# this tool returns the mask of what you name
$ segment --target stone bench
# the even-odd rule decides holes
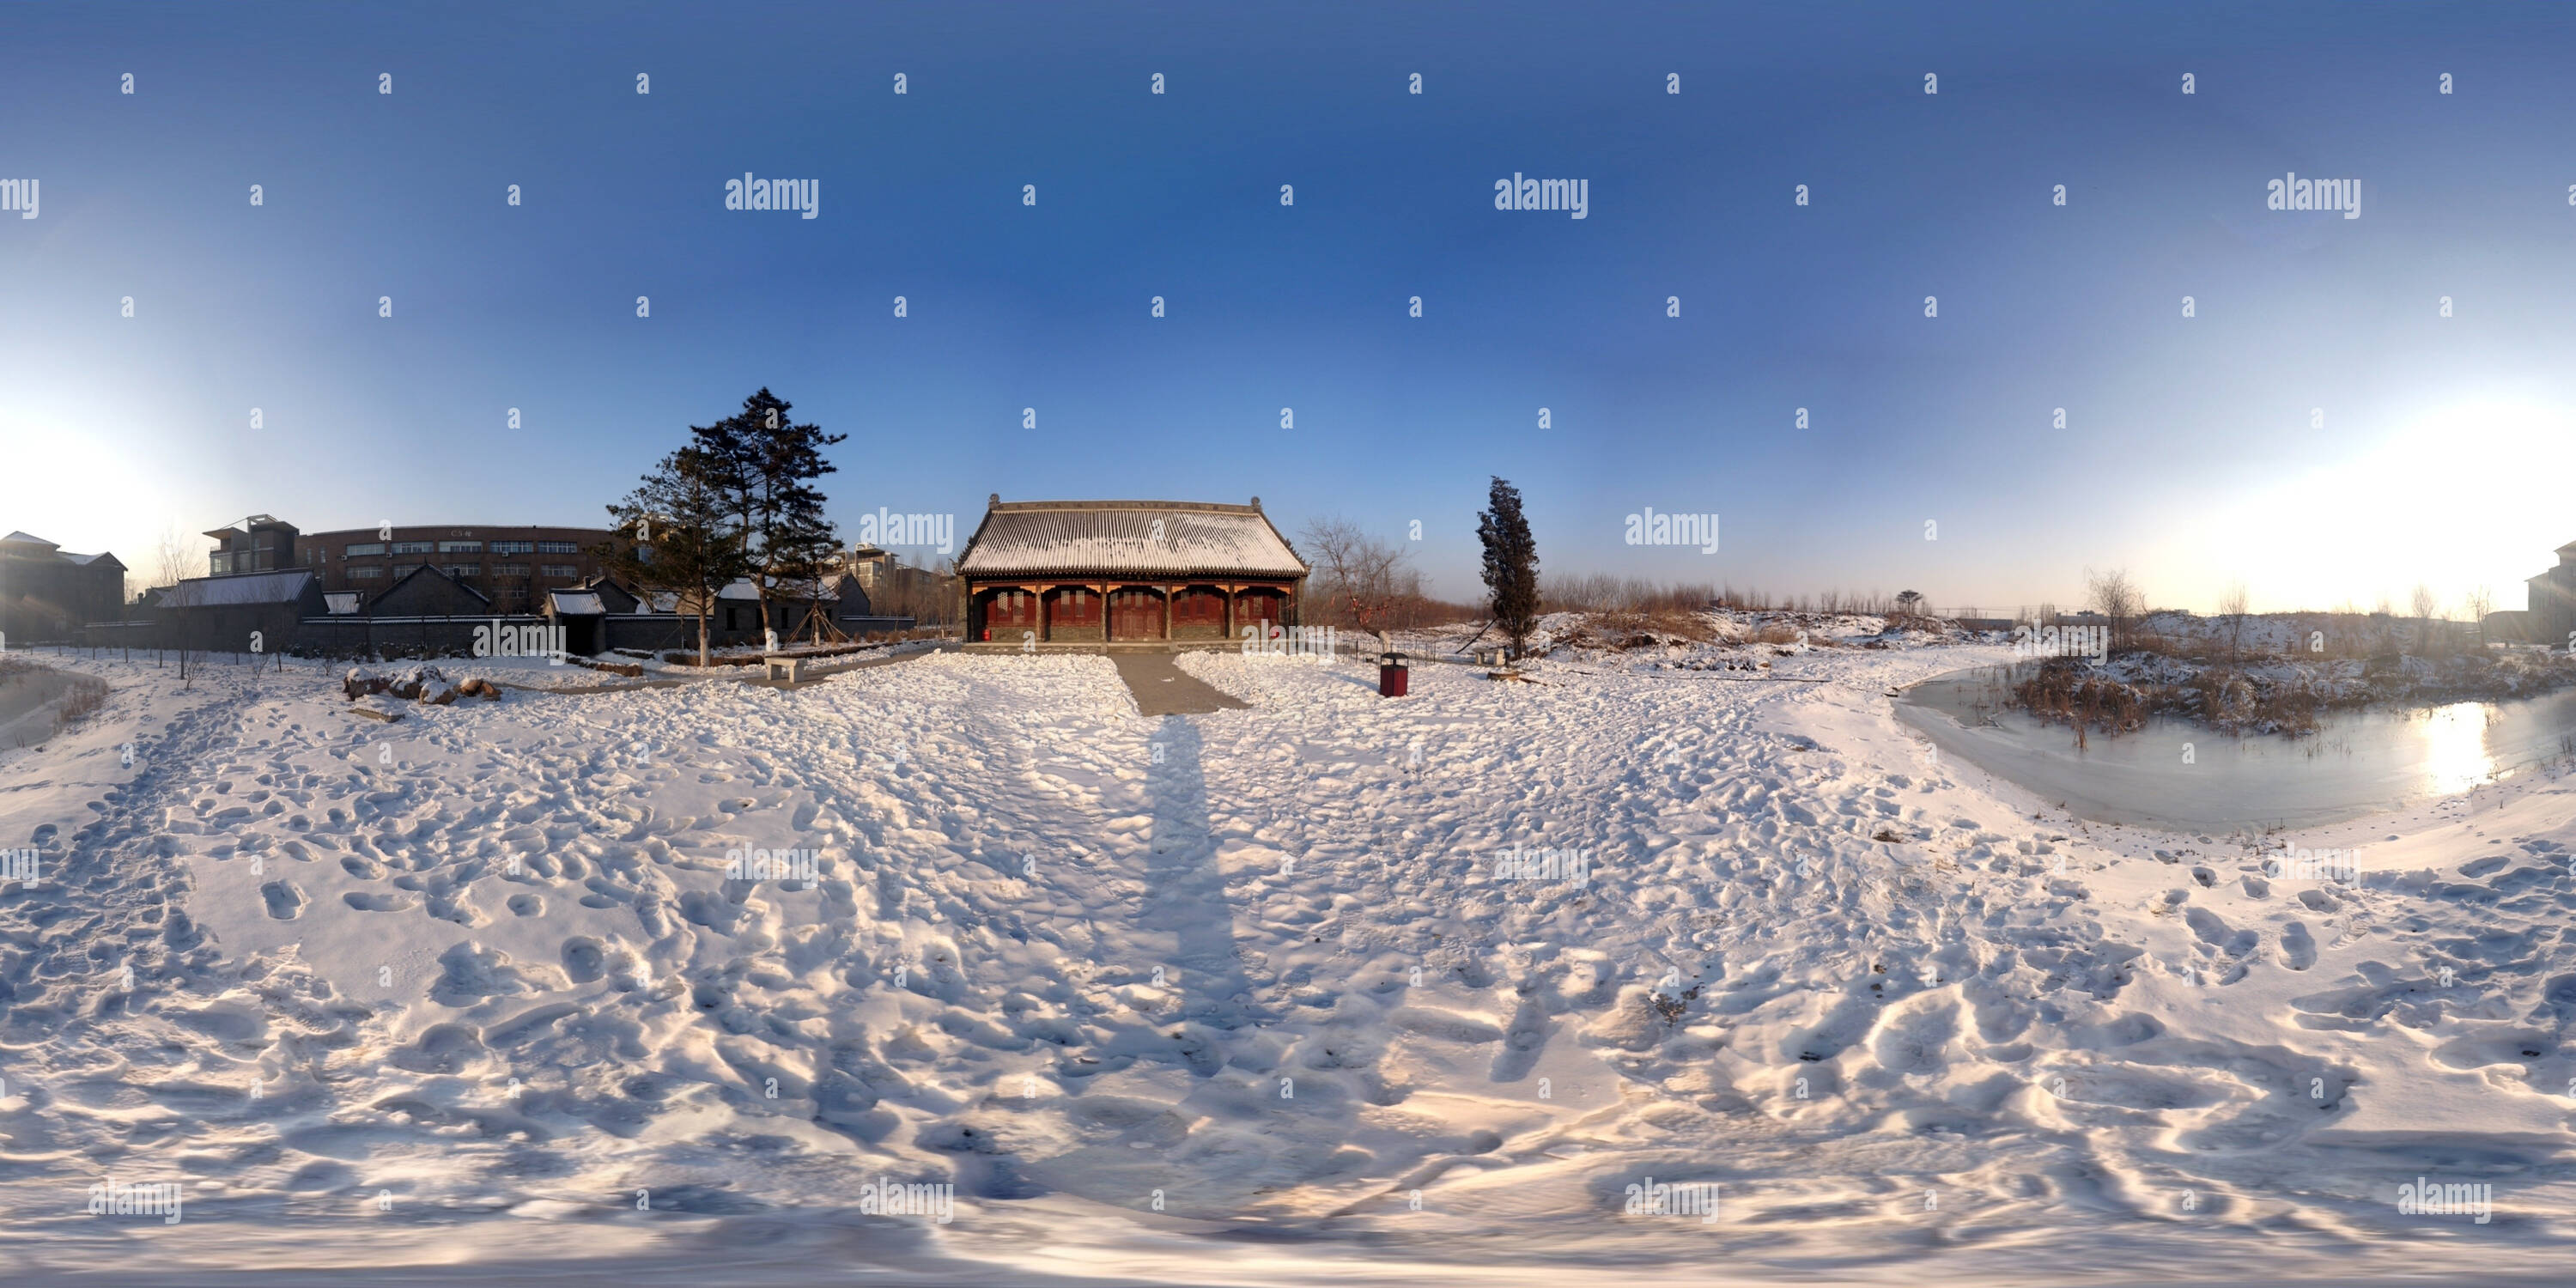
[[[791,684],[801,682],[801,674],[804,660],[801,656],[779,655],[765,655],[763,659],[764,680],[780,678],[782,671],[786,681]]]

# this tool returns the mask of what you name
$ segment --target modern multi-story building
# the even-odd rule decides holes
[[[911,617],[923,624],[950,620],[950,607],[956,596],[954,579],[935,570],[905,564],[901,558],[877,546],[861,544],[848,553],[847,570],[865,596],[868,612]]]
[[[596,550],[614,535],[606,529],[548,526],[472,525],[402,526],[301,533],[294,526],[261,514],[238,527],[209,531],[222,545],[209,557],[212,575],[300,568],[313,570],[325,594],[357,593],[362,609],[421,566],[433,567],[487,598],[491,611],[508,614],[541,612],[548,591],[581,586],[604,572]]]

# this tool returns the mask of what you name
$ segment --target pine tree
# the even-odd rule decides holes
[[[811,482],[838,469],[823,457],[823,449],[844,442],[847,434],[825,434],[818,425],[794,423],[791,404],[764,387],[744,401],[741,411],[710,426],[692,426],[696,444],[712,465],[711,480],[740,535],[748,572],[753,575],[764,629],[774,620],[769,607],[772,591],[782,585],[804,584],[809,604],[819,595],[819,578],[839,563],[839,538],[823,510],[826,497]]]
[[[1492,478],[1488,509],[1479,513],[1478,535],[1483,547],[1483,580],[1490,593],[1489,603],[1494,625],[1506,634],[1514,659],[1522,656],[1539,614],[1538,559],[1517,488],[1497,476]]]
[[[673,592],[678,610],[697,617],[699,665],[709,665],[709,619],[721,591],[749,569],[744,542],[724,489],[726,466],[698,447],[682,448],[663,459],[626,500],[608,506],[618,537],[594,551],[612,576],[645,592]]]

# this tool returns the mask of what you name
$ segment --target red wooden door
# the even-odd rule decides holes
[[[1235,603],[1235,620],[1236,632],[1239,637],[1245,626],[1257,626],[1256,638],[1267,638],[1272,627],[1278,624],[1283,615],[1285,597],[1274,591],[1259,589],[1248,589],[1238,596]]]
[[[1224,626],[1225,601],[1221,593],[1211,588],[1192,587],[1179,592],[1172,604],[1171,619],[1175,630],[1186,626],[1220,629]]]
[[[1123,640],[1159,638],[1162,634],[1163,614],[1161,598],[1156,592],[1141,590],[1122,590],[1111,596],[1111,638]]]

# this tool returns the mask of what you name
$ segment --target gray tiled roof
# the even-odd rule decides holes
[[[314,575],[308,570],[299,570],[189,579],[165,591],[160,602],[163,607],[186,608],[290,603],[299,600]]]
[[[971,577],[1101,574],[1142,577],[1223,576],[1300,577],[1309,571],[1256,506],[1151,501],[995,502],[960,560],[960,572]]]

